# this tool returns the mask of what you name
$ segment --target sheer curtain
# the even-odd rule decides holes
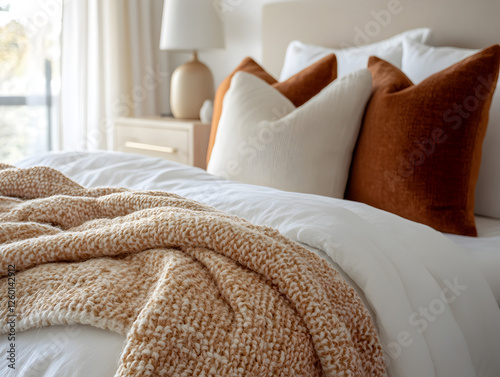
[[[112,148],[112,129],[113,121],[116,117],[157,115],[169,112],[169,84],[170,78],[167,53],[159,50],[159,40],[163,0],[65,0],[63,11],[62,46],[61,122],[57,134],[57,150],[84,150],[107,149]]]

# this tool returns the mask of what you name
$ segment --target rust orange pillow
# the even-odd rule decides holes
[[[500,63],[500,45],[494,45],[452,66],[429,77],[415,86],[399,69],[376,57],[370,57],[369,68],[373,77],[373,93],[365,112],[364,119],[353,158],[346,194],[347,199],[362,202],[430,226],[442,232],[472,236],[477,236],[474,218],[474,192],[480,165],[482,143],[488,122],[489,109],[496,85]]]
[[[214,107],[207,156],[207,166],[209,162],[215,140],[219,121],[222,113],[223,99],[230,86],[231,80],[235,73],[241,71],[255,75],[274,87],[290,100],[296,107],[300,106],[317,94],[337,77],[337,62],[334,54],[330,54],[283,82],[279,82],[270,75],[257,63],[249,57],[245,58],[228,77],[224,79],[217,89],[214,101]]]

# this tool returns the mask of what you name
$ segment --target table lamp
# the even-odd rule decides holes
[[[180,119],[198,119],[200,110],[205,100],[214,98],[214,82],[212,74],[207,66],[198,60],[197,51],[215,48],[224,48],[224,35],[222,22],[213,4],[213,0],[165,0],[164,4],[160,42],[160,50],[192,51],[192,60],[176,68],[171,77],[170,106],[174,117]]]

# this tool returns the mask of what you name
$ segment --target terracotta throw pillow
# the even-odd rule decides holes
[[[207,156],[207,167],[215,141],[219,121],[222,113],[223,101],[224,97],[230,86],[231,80],[235,73],[242,71],[255,75],[274,87],[292,102],[297,108],[317,94],[337,77],[337,62],[334,54],[330,54],[283,82],[279,82],[270,75],[257,63],[249,57],[245,58],[235,70],[226,78],[222,82],[217,90],[214,101],[214,107]]]
[[[370,57],[369,68],[373,77],[373,95],[366,109],[362,127],[354,154],[346,195],[347,199],[362,202],[430,226],[442,232],[472,236],[477,236],[474,218],[474,192],[480,165],[482,143],[488,122],[488,113],[498,77],[500,61],[500,45],[494,45],[454,65],[427,78],[415,86],[399,69],[376,57]]]

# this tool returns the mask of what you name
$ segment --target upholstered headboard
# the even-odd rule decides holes
[[[275,76],[279,75],[283,62],[286,49],[290,41],[297,39],[307,43],[331,47],[345,47],[376,42],[410,29],[420,27],[430,27],[434,33],[431,43],[435,45],[450,45],[467,48],[482,48],[500,41],[500,0],[333,0],[325,1],[305,0],[301,1],[282,2],[268,4],[263,7],[263,52],[263,65]]]

